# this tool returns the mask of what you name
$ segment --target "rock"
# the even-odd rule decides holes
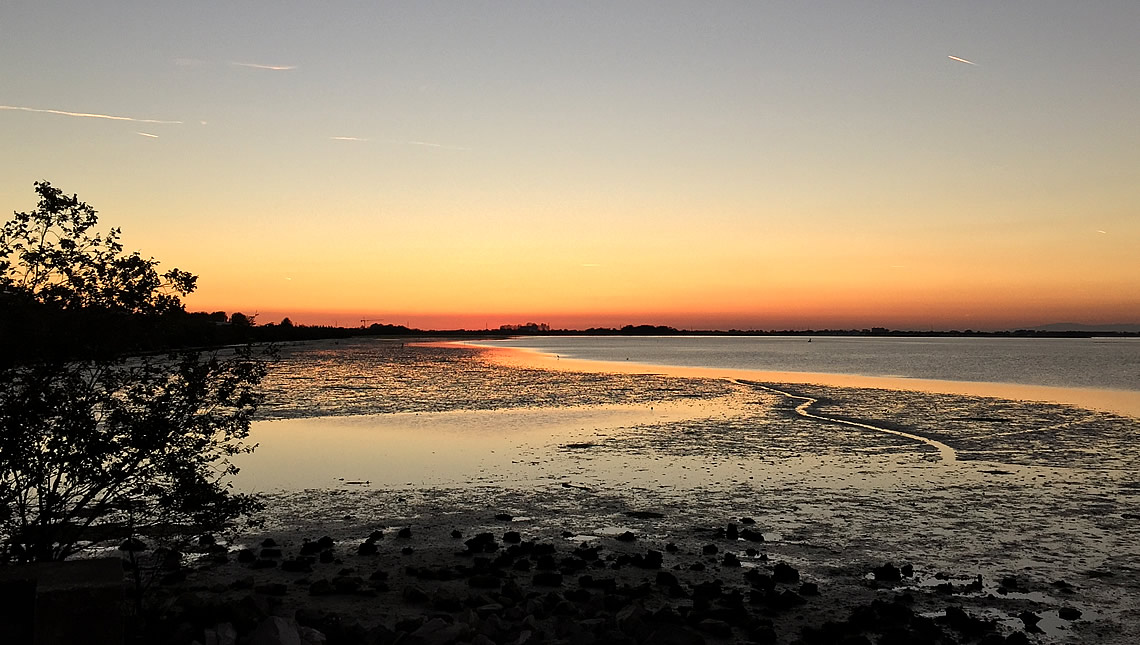
[[[250,637],[249,645],[304,645],[297,624],[293,621],[282,617],[272,616],[265,619],[259,624]]]
[[[702,549],[702,553],[705,555],[714,555],[718,553],[719,549],[715,544],[705,544]]]
[[[286,572],[303,573],[308,573],[313,571],[310,560],[305,558],[295,558],[297,559],[284,560],[281,564],[281,569]]]
[[[544,571],[536,573],[532,579],[532,584],[539,586],[561,586],[563,582],[563,576],[560,572]]]
[[[516,544],[521,542],[521,534],[516,531],[509,531],[503,534],[502,542]]]
[[[587,561],[594,561],[598,559],[599,548],[595,547],[588,548],[583,546],[580,546],[574,550],[574,556]]]
[[[770,576],[762,573],[756,569],[749,569],[744,575],[745,580],[749,582],[752,587],[766,591],[772,591],[775,587],[776,581]]]
[[[499,589],[501,582],[499,578],[493,575],[485,574],[477,574],[468,578],[468,585],[474,588],[483,589]]]
[[[494,516],[494,520],[509,522],[513,520],[513,516],[507,513],[499,513]]]
[[[763,624],[755,627],[750,630],[748,636],[751,642],[758,645],[773,645],[778,642],[778,638],[773,628],[770,624],[765,625]]]
[[[807,596],[815,596],[819,595],[819,591],[817,583],[805,582],[800,586],[799,591],[800,595]]]
[[[969,639],[976,639],[985,634],[995,631],[995,626],[993,622],[973,617],[960,607],[948,606],[945,611],[945,616],[936,620],[947,625]]]
[[[745,540],[753,542],[764,542],[764,538],[762,532],[746,528],[739,532],[739,536]]]
[[[232,623],[227,622],[218,624],[213,628],[208,628],[204,630],[205,645],[236,645],[238,636],[237,632]]]
[[[302,645],[324,645],[327,641],[326,636],[318,630],[311,627],[299,626],[298,631],[302,641]]]
[[[274,548],[279,546],[273,538],[267,538],[262,541],[261,546],[264,548]]]
[[[659,571],[656,576],[656,584],[667,587],[675,587],[679,586],[679,580],[674,574],[664,571]]]
[[[278,566],[278,562],[274,560],[261,559],[257,559],[251,563],[251,568],[256,570],[272,568],[276,568]]]
[[[749,517],[744,517],[740,518],[740,523],[747,525],[751,525],[755,524],[755,520],[753,518]]]
[[[338,576],[332,580],[332,584],[337,594],[359,594],[364,587],[364,580],[356,576]]]
[[[662,552],[651,549],[643,556],[639,555],[635,556],[633,563],[637,567],[645,569],[660,569],[663,563],[663,556]]]
[[[404,601],[413,604],[422,604],[430,601],[430,595],[420,587],[411,586],[404,589],[403,596]]]
[[[909,578],[913,576],[914,572],[913,565],[908,563],[900,567],[900,572],[903,577]]]
[[[376,544],[370,541],[366,541],[358,546],[357,550],[357,554],[363,556],[369,556],[378,554],[379,550]]]
[[[738,539],[739,535],[737,525],[733,523],[729,523],[726,528],[726,539],[734,541]]]
[[[288,588],[286,584],[282,583],[268,583],[256,586],[255,585],[254,591],[263,595],[278,596],[284,596],[288,595]]]
[[[426,622],[418,629],[409,634],[411,642],[418,642],[427,645],[444,645],[448,643],[454,643],[460,640],[470,632],[470,628],[466,625],[461,623],[454,623],[450,624],[440,618],[432,618]]]
[[[1025,626],[1025,632],[1038,633],[1042,631],[1036,626],[1041,619],[1039,615],[1027,610],[1019,613],[1017,617],[1022,621]]]
[[[320,596],[331,595],[335,593],[335,589],[331,582],[326,579],[321,579],[311,583],[309,587],[309,594],[315,596]]]
[[[723,558],[722,566],[729,567],[740,567],[741,565],[740,561],[736,555],[729,552],[725,552]]]
[[[625,531],[625,532],[617,536],[616,539],[623,542],[632,542],[636,541],[637,537],[635,534],[630,531]]]
[[[734,635],[731,626],[727,623],[723,621],[714,619],[705,619],[698,623],[697,628],[701,631],[717,638],[726,639],[730,638]]]
[[[399,530],[396,537],[406,539],[411,538],[411,532],[410,527],[404,527]]]
[[[410,547],[403,547],[401,550],[401,554],[406,556],[411,555],[415,552],[413,548],[409,546]]]
[[[335,545],[335,541],[330,537],[326,535],[320,538],[317,542],[318,547],[324,550],[332,549]]]
[[[587,589],[577,588],[565,592],[564,596],[566,599],[574,602],[583,603],[589,602],[593,596]]]
[[[495,542],[494,535],[488,531],[477,535],[465,541],[469,553],[475,553],[492,552],[497,550],[498,546]]]
[[[463,535],[461,531],[457,530],[453,530],[451,533],[451,537],[455,539],[460,539]]]
[[[891,563],[886,563],[881,566],[877,567],[872,570],[875,580],[883,582],[896,582],[901,581],[901,571]]]
[[[773,566],[773,580],[777,583],[794,583],[799,581],[800,577],[798,570],[785,563],[780,562]]]
[[[617,626],[622,632],[628,635],[636,637],[645,633],[650,627],[646,622],[651,616],[649,612],[639,604],[635,603],[627,606],[616,612],[614,619]]]
[[[722,595],[722,581],[718,580],[713,580],[697,584],[693,586],[694,604],[698,600],[706,600],[718,598]]]
[[[301,545],[300,552],[300,556],[311,556],[319,554],[322,550],[320,546],[315,542],[306,541]]]
[[[679,547],[674,543],[671,542],[666,544],[665,550],[670,553],[675,553],[679,551]]]
[[[265,559],[278,558],[282,557],[282,550],[278,548],[263,548],[260,553],[260,557]]]
[[[1065,620],[1070,621],[1079,619],[1082,615],[1081,611],[1073,607],[1062,607],[1058,609],[1058,616]]]
[[[131,537],[120,544],[119,550],[125,552],[140,552],[148,549],[147,545],[137,538]]]

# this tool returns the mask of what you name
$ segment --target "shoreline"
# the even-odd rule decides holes
[[[803,384],[866,389],[905,390],[936,394],[949,394],[986,397],[1018,401],[1034,401],[1072,405],[1129,416],[1140,420],[1140,391],[965,381],[811,372],[770,371],[733,368],[701,367],[618,361],[565,358],[541,349],[490,345],[477,341],[440,341],[438,344],[485,349],[506,365],[566,371],[581,371],[630,374],[654,374],[682,378],[740,379],[783,384]]]
[[[444,402],[476,382],[456,379],[456,370],[476,373],[508,407],[495,410],[447,408],[388,413],[386,403],[346,416],[313,416],[264,422],[261,455],[271,462],[273,441],[292,442],[283,430],[296,425],[298,432],[376,469],[375,481],[333,478],[267,494],[266,524],[227,544],[225,564],[188,555],[186,577],[161,591],[177,610],[187,602],[209,605],[197,628],[240,619],[243,636],[256,626],[230,608],[256,606],[258,621],[276,615],[322,632],[336,642],[515,643],[824,643],[835,625],[879,639],[884,631],[936,629],[965,644],[999,631],[988,643],[1133,643],[1140,635],[1132,604],[1140,589],[1134,533],[1140,501],[1136,451],[1128,445],[1136,426],[1130,420],[1065,406],[914,392],[799,385],[773,393],[767,384],[663,378],[659,369],[619,376],[541,371],[530,356],[508,367],[491,350],[366,344],[343,350],[320,345],[295,350],[327,365],[330,351],[382,351],[351,374],[383,374],[384,382],[410,381]],[[443,480],[393,484],[381,476],[402,466],[440,474]],[[337,465],[342,457],[301,446],[296,454]],[[311,384],[293,392],[319,403],[324,389]],[[340,427],[349,427],[359,443],[340,444]],[[338,367],[321,378],[338,386],[345,375]],[[484,534],[481,551],[471,553],[466,541]],[[417,453],[400,448],[400,436],[414,439]],[[815,401],[808,417],[795,410],[807,399]],[[568,434],[545,425],[570,419]],[[653,633],[663,623],[682,640]],[[571,361],[547,358],[547,364],[569,370]],[[955,460],[942,459],[939,444],[955,450]],[[461,463],[447,459],[449,449],[471,458]],[[351,400],[336,398],[339,409],[356,410]],[[734,405],[715,403],[728,389]],[[329,549],[308,546],[328,537]],[[404,389],[385,393],[403,401]]]

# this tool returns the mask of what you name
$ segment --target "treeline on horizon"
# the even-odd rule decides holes
[[[241,313],[172,311],[155,316],[128,315],[95,308],[65,311],[0,294],[0,362],[50,356],[75,358],[130,353],[139,353],[185,348],[362,337],[410,337],[421,336],[465,338],[478,337],[592,335],[597,336],[825,336],[914,337],[994,337],[1049,338],[1137,337],[1140,333],[1117,331],[1018,330],[1008,331],[949,330],[941,331],[896,330],[880,327],[859,329],[767,330],[688,330],[662,325],[627,325],[620,327],[592,327],[584,329],[552,329],[546,324],[529,323],[489,329],[426,330],[399,325],[376,323],[367,326],[351,327],[294,324],[289,318],[262,324],[255,317]]]

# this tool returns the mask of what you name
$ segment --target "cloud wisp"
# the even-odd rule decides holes
[[[366,142],[370,139],[365,138],[348,136],[333,136],[329,139],[336,141]]]
[[[297,66],[293,65],[269,65],[253,63],[239,62],[231,62],[232,65],[256,69],[274,71],[288,71],[297,69]]]
[[[135,133],[138,135],[149,138],[159,138],[159,136],[151,133],[136,131]]]
[[[182,121],[147,119],[123,116],[93,113],[74,112],[68,111],[49,109],[32,108],[28,107],[0,105],[0,110],[18,111],[49,114],[82,118],[89,118],[142,123],[161,124],[169,124],[173,125],[182,124]]]
[[[948,58],[955,61],[974,66],[977,66],[977,63],[952,55],[948,55]]]
[[[442,149],[468,151],[472,149],[464,147],[446,145],[437,143],[413,140],[404,142],[406,145],[410,145]]]

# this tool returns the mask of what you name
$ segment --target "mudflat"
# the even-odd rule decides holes
[[[1133,445],[1137,419],[1069,406],[956,395],[640,374],[603,374],[529,368],[474,349],[370,343],[356,349],[317,344],[287,348],[264,419],[253,428],[259,450],[245,459],[235,486],[264,493],[268,506],[256,525],[186,557],[181,571],[167,573],[156,593],[168,609],[163,629],[202,642],[229,622],[237,635],[249,636],[274,615],[313,639],[318,631],[331,642],[832,642],[860,634],[871,642],[957,642],[1126,643],[1140,640],[1138,555],[1132,535],[1140,524],[1140,452]]]

